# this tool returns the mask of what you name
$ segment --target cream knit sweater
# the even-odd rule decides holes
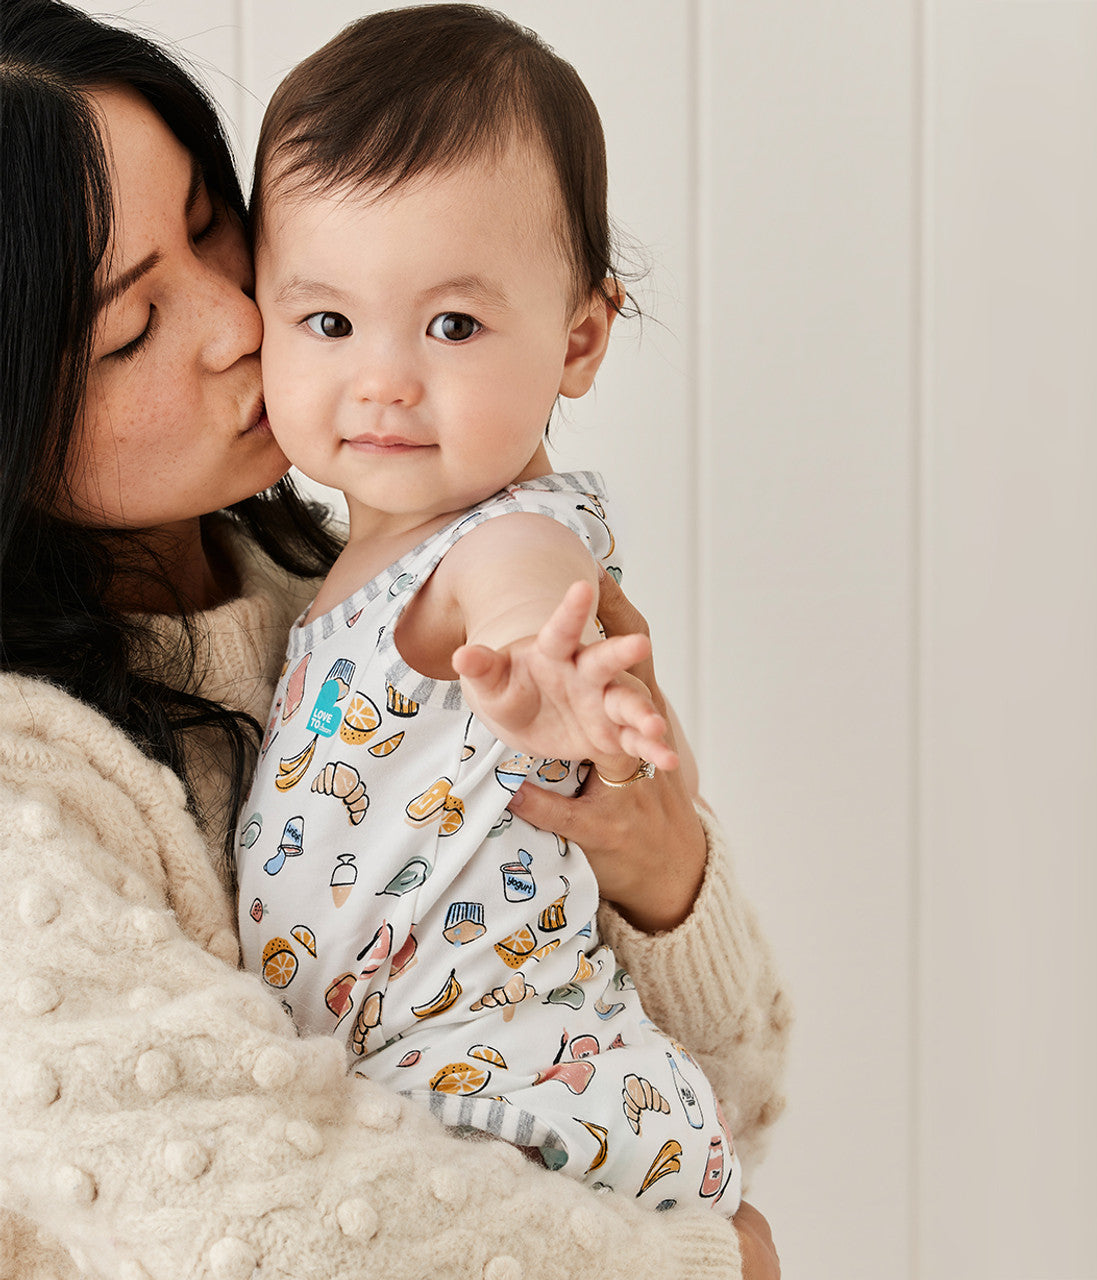
[[[215,770],[202,773],[199,789],[205,835],[187,810],[180,780],[147,757],[97,713],[46,684],[0,674],[0,1277],[8,1280],[63,1280],[82,1275],[114,1280],[439,1280],[670,1279],[741,1276],[737,1238],[724,1219],[702,1208],[655,1214],[536,1167],[504,1143],[453,1137],[416,1106],[345,1072],[342,1046],[332,1038],[298,1038],[288,1017],[257,977],[239,971],[229,873],[222,856],[223,806]],[[667,935],[643,936],[607,908],[601,916],[604,933],[633,974],[653,1018],[693,1049],[725,1103],[747,1171],[776,1115],[788,1019],[785,999],[751,909],[738,892],[720,836],[710,825],[707,878],[690,919]],[[207,653],[201,692],[264,718],[288,625],[302,605],[302,589],[237,547],[243,594],[200,618]]]

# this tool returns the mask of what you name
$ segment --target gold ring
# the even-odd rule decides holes
[[[603,785],[613,789],[625,788],[641,780],[653,778],[656,772],[656,768],[652,763],[640,758],[638,769],[630,776],[622,780],[611,780],[604,777],[595,767],[594,771]]]

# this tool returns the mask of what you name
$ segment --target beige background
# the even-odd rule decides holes
[[[731,829],[743,877],[761,908],[800,1008],[789,1085],[791,1103],[751,1197],[771,1218],[790,1280],[1097,1280],[1097,929],[1097,22],[1097,4],[1083,0],[517,0],[499,6],[538,29],[584,76],[606,119],[616,217],[651,258],[640,294],[650,319],[621,329],[597,389],[557,427],[558,463],[605,469],[632,549],[629,589],[651,618],[663,677],[696,740],[707,792]],[[197,61],[233,122],[245,163],[266,98],[285,69],[367,6],[352,0],[132,0],[107,7],[172,38]]]

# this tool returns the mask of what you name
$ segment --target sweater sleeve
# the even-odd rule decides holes
[[[702,806],[697,807],[709,848],[705,879],[691,915],[674,930],[652,936],[636,929],[606,903],[598,915],[602,933],[635,981],[651,1019],[689,1048],[704,1069],[727,1113],[747,1180],[762,1153],[767,1130],[783,1110],[782,1082],[791,1017],[790,1005],[754,911],[736,882],[727,845],[716,819]]]
[[[346,1075],[342,1046],[329,1037],[302,1038],[258,977],[238,971],[230,914],[176,780],[98,716],[49,687],[0,675],[0,1018],[0,1203],[24,1229],[0,1228],[0,1243],[25,1252],[4,1259],[3,1275],[36,1276],[50,1240],[64,1247],[84,1275],[122,1280],[285,1280],[291,1277],[511,1280],[596,1274],[605,1279],[739,1277],[738,1237],[721,1216],[695,1207],[658,1215],[536,1167],[505,1143],[452,1137],[423,1110],[364,1079]]]

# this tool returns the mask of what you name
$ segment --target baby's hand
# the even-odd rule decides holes
[[[618,781],[634,773],[638,756],[665,770],[677,768],[678,756],[665,742],[666,722],[656,711],[645,685],[626,673],[628,668],[648,655],[651,644],[645,635],[627,635],[584,644],[581,637],[593,604],[593,586],[579,581],[568,590],[560,604],[536,636],[526,637],[498,650],[479,645],[463,645],[453,653],[452,665],[477,716],[506,744],[533,756],[574,760],[592,759],[602,776]]]

